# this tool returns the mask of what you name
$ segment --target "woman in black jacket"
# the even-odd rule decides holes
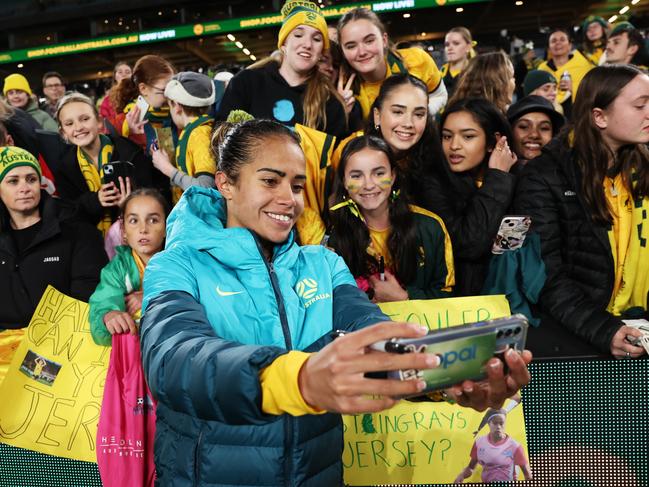
[[[102,240],[98,231],[88,224],[69,221],[64,217],[64,208],[40,188],[40,166],[34,157],[25,150],[15,147],[0,147],[0,328],[21,328],[27,326],[46,287],[50,284],[60,291],[75,298],[87,301],[98,283],[101,269],[107,262]]]
[[[531,215],[533,231],[539,233],[547,278],[539,300],[541,327],[531,331],[529,342],[537,356],[610,354],[622,358],[634,358],[645,354],[643,347],[634,344],[641,333],[623,322],[627,318],[647,318],[647,293],[649,289],[649,258],[647,243],[649,236],[649,152],[646,145],[649,141],[649,76],[632,66],[615,65],[595,68],[583,79],[573,110],[573,127],[543,149],[542,155],[528,164],[522,174],[515,200],[516,213]]]
[[[462,296],[480,294],[485,281],[492,243],[503,217],[507,212],[512,200],[516,178],[508,172],[517,160],[507,143],[512,140],[509,124],[497,107],[484,99],[473,98],[459,101],[447,107],[441,119],[441,135],[444,158],[437,165],[437,177],[429,179],[425,207],[439,215],[445,223],[451,238],[453,248],[456,276],[455,294]]]

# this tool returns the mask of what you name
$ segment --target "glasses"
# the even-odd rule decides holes
[[[159,88],[155,86],[151,85],[147,85],[154,89],[154,94],[159,95],[164,95],[164,92],[165,88]]]
[[[64,85],[60,83],[55,83],[57,84],[48,84],[44,85],[44,88],[60,88],[64,86]]]

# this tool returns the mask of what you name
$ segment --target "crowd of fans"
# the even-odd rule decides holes
[[[513,311],[524,301],[530,318],[541,322],[530,330],[528,347],[539,356],[604,355],[633,359],[647,354],[637,341],[641,333],[623,320],[647,318],[649,169],[649,77],[646,73],[647,48],[643,34],[627,21],[612,26],[597,16],[583,22],[583,45],[575,49],[570,28],[549,31],[546,59],[512,58],[502,51],[476,53],[472,34],[464,27],[451,28],[444,39],[447,62],[440,70],[427,52],[417,47],[395,49],[378,15],[361,8],[348,11],[335,26],[328,26],[315,4],[288,1],[274,54],[231,77],[212,78],[196,72],[179,72],[157,55],[145,55],[132,66],[118,62],[113,85],[102,101],[66,90],[63,76],[51,71],[41,78],[46,102],[39,107],[27,78],[17,73],[5,77],[0,111],[0,255],[0,328],[25,328],[47,284],[90,304],[90,327],[96,343],[110,346],[112,334],[140,333],[145,371],[158,404],[159,437],[166,439],[157,459],[159,479],[172,486],[199,461],[202,478],[249,485],[287,476],[301,483],[317,477],[323,486],[340,483],[340,450],[316,448],[316,439],[339,440],[339,416],[321,413],[377,410],[395,403],[390,397],[414,393],[421,384],[389,385],[387,381],[352,378],[349,372],[376,370],[363,351],[372,341],[421,333],[407,326],[367,326],[387,319],[372,303],[508,292]],[[492,408],[526,382],[524,358],[507,357],[511,373],[495,372],[485,393],[458,386],[452,395],[462,405]],[[508,213],[531,216],[531,231],[522,249],[499,256],[490,251],[502,220]],[[196,436],[227,456],[235,443],[242,458],[260,455],[248,471],[193,455]],[[395,368],[434,366],[415,354],[390,363]],[[522,287],[531,276],[542,279],[536,293]],[[351,333],[331,343],[328,332],[338,327]],[[304,287],[315,289],[316,302],[302,301]],[[370,405],[361,396],[374,393],[385,398]],[[527,73],[519,84],[514,77],[522,62]],[[284,441],[289,441],[294,462],[287,461]],[[216,298],[233,296],[228,307]],[[275,421],[286,413],[296,421]]]

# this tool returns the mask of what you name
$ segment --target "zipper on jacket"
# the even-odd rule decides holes
[[[292,340],[284,303],[273,262],[266,258],[258,238],[254,232],[251,232],[261,256],[262,259],[266,266],[276,300],[285,343],[287,350],[292,350]],[[285,415],[284,421],[286,459],[284,467],[285,485],[288,487],[292,487],[291,480],[291,472],[293,461],[292,450],[295,418],[289,415]]]
[[[194,486],[200,486],[200,453],[202,441],[203,431],[201,428],[198,438],[197,443],[195,447],[194,454],[194,483],[193,481]]]

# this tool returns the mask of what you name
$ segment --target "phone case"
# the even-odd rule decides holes
[[[119,177],[126,178],[126,177],[130,178],[132,188],[135,187],[134,175],[135,173],[135,167],[130,161],[113,161],[113,162],[104,164],[102,168],[104,185],[105,184],[112,182],[119,188]]]
[[[506,251],[512,251],[522,247],[524,241],[531,224],[531,219],[529,216],[517,215],[507,215],[503,217],[491,250],[493,254],[501,254]]]
[[[422,370],[410,369],[387,372],[388,378],[403,380],[422,379],[426,381],[426,389],[418,394],[423,394],[448,387],[466,380],[482,380],[485,376],[484,366],[492,356],[501,356],[510,348],[519,351],[524,350],[528,326],[527,318],[521,314],[516,314],[509,317],[474,323],[429,332],[425,337],[414,339],[396,339],[385,343],[385,351],[396,353],[424,352],[437,354],[442,359],[440,364],[436,369]]]
[[[140,109],[139,121],[142,121],[146,115],[148,111],[149,107],[149,103],[146,101],[142,95],[139,95],[136,102],[136,106]]]

